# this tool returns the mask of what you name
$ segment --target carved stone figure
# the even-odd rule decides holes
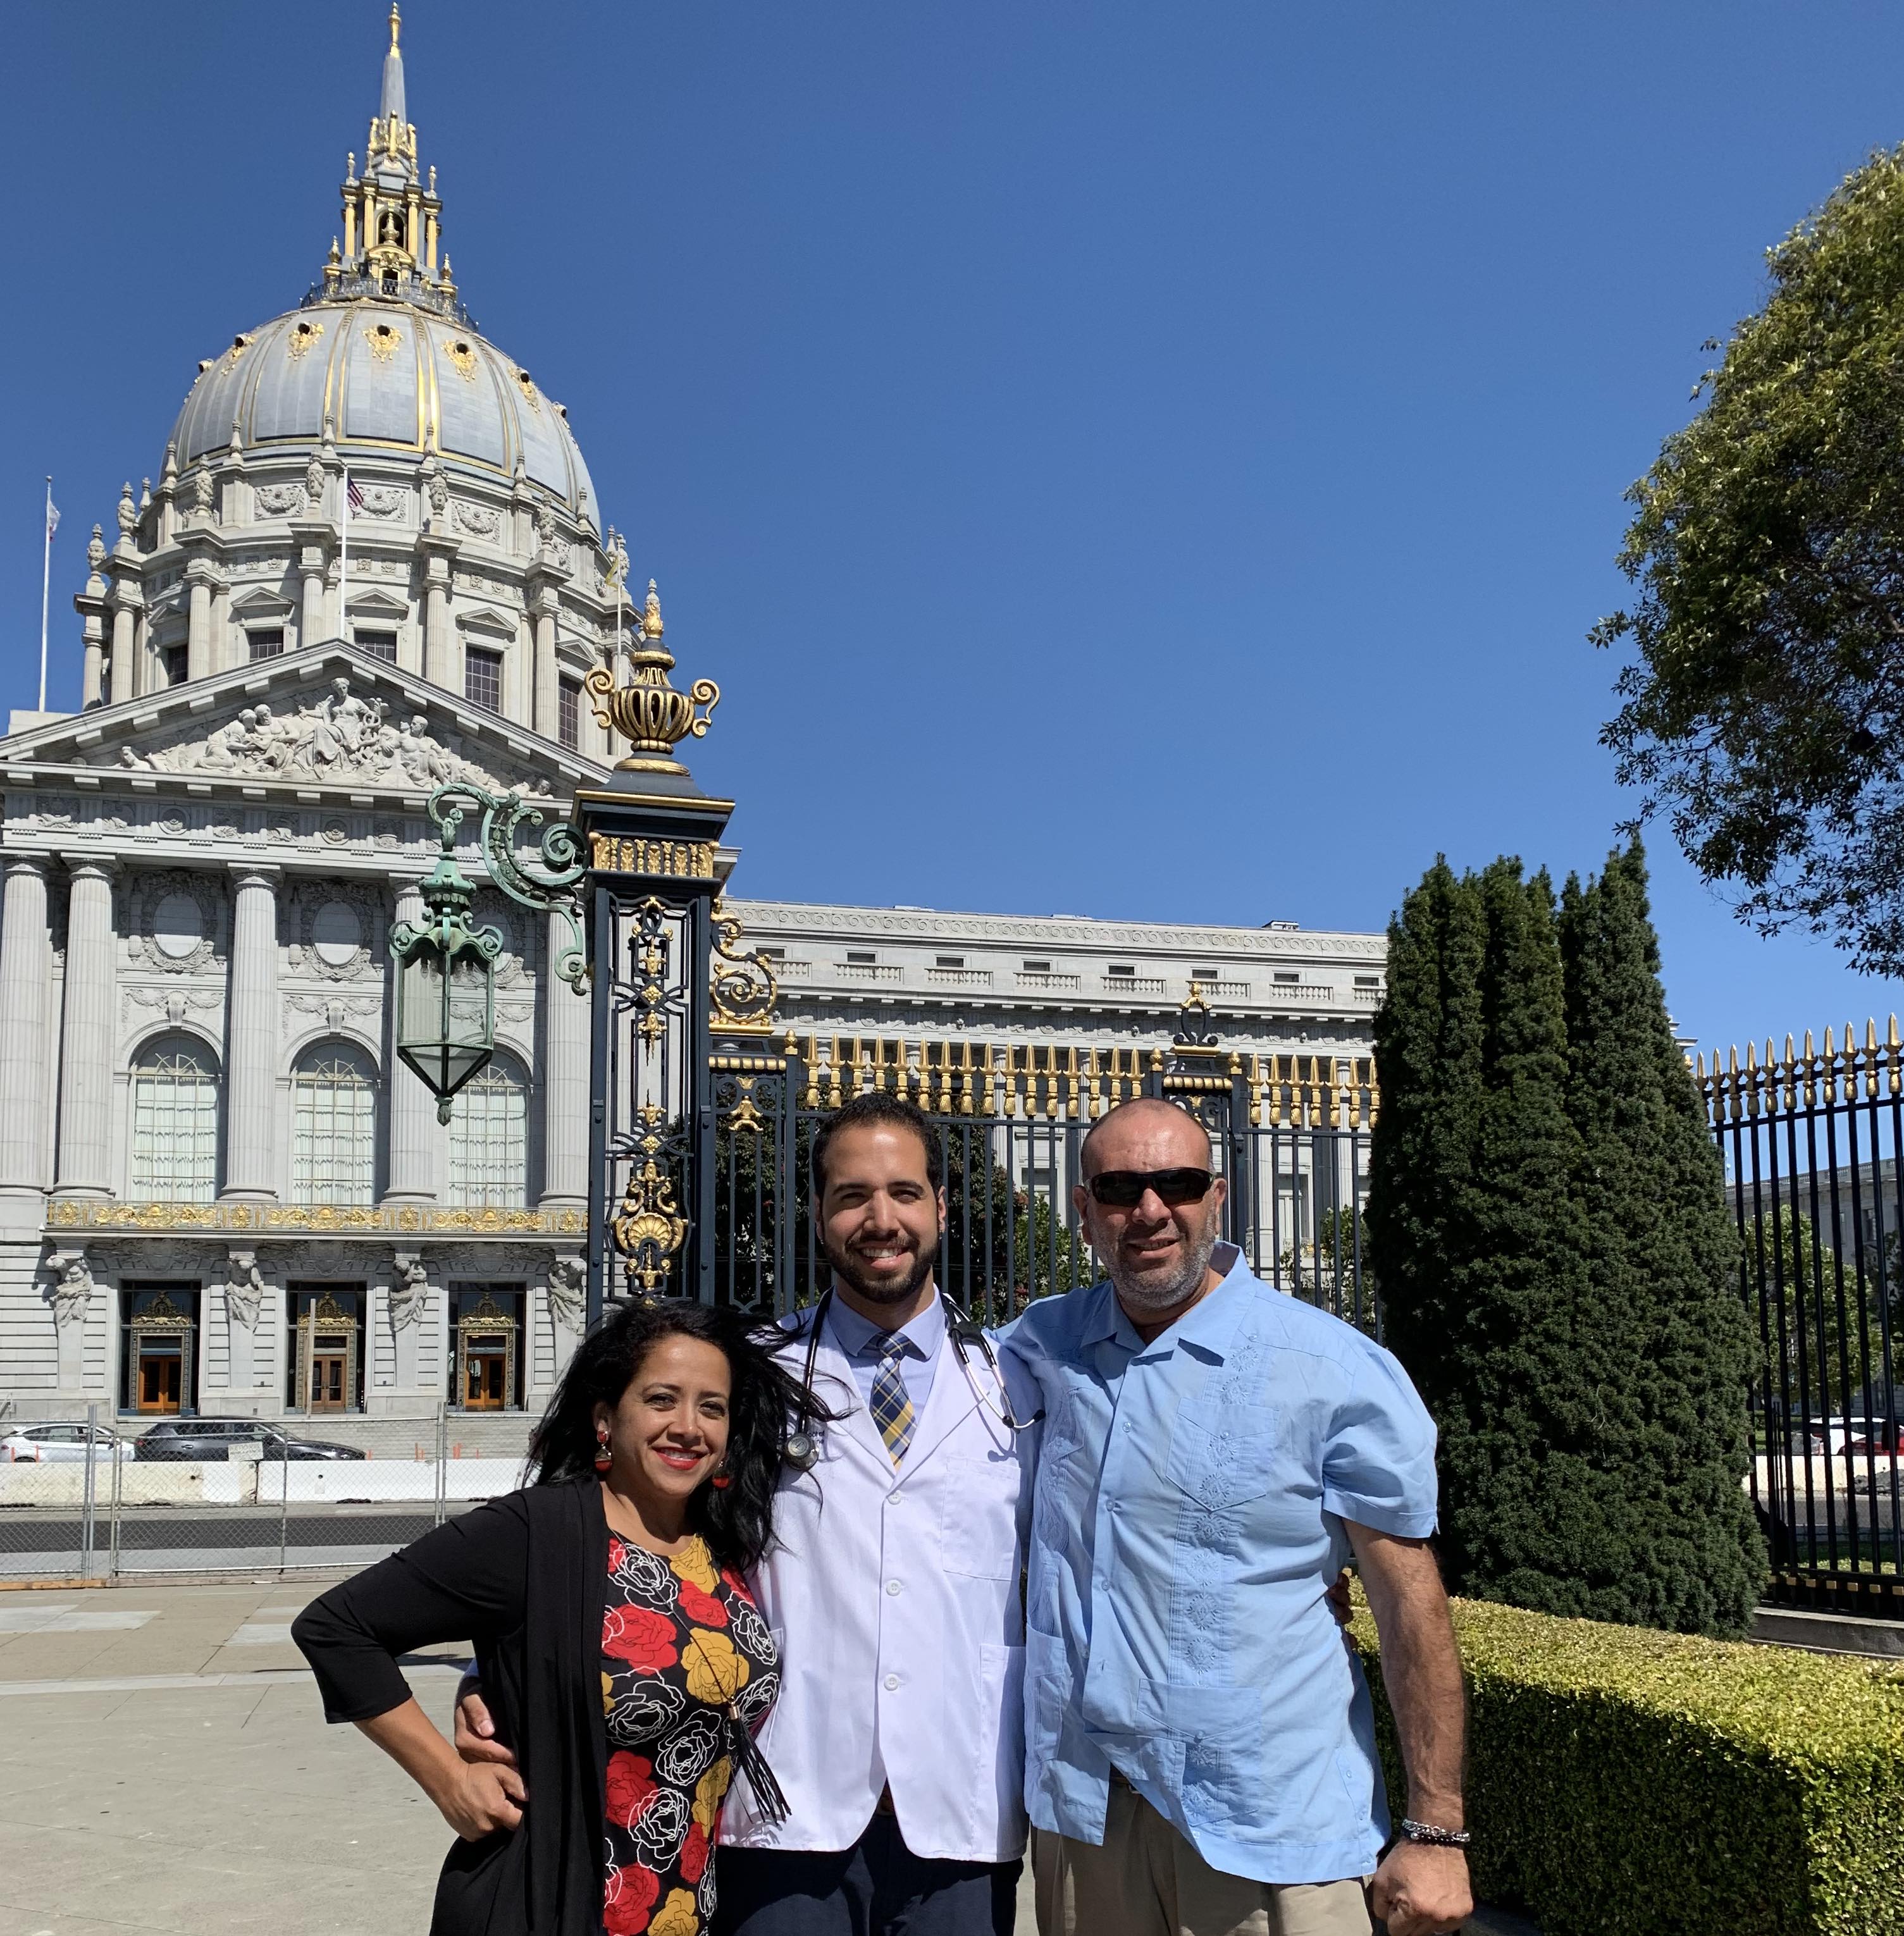
[[[264,1283],[253,1253],[234,1251],[228,1254],[226,1269],[226,1302],[229,1316],[248,1329],[256,1327],[265,1294]]]
[[[551,1312],[556,1322],[571,1333],[581,1331],[585,1317],[586,1269],[585,1260],[578,1257],[557,1257],[549,1266],[547,1281],[548,1299]]]
[[[304,475],[304,489],[307,501],[314,507],[321,501],[325,482],[324,468],[319,455],[313,452],[308,461]]]
[[[118,524],[123,536],[130,539],[136,527],[138,513],[134,501],[129,479],[123,484],[117,514]]]
[[[63,1263],[59,1281],[54,1286],[50,1296],[56,1324],[62,1328],[84,1320],[95,1287],[90,1267],[83,1255],[68,1258]]]
[[[213,485],[209,469],[202,466],[195,475],[193,485],[194,507],[200,515],[209,518],[212,511],[213,499]]]
[[[398,1254],[395,1260],[396,1267],[389,1289],[389,1309],[392,1329],[399,1332],[419,1321],[425,1312],[428,1292],[428,1270],[422,1260],[416,1255]]]
[[[465,779],[492,791],[503,790],[495,778],[431,738],[425,717],[415,714],[400,728],[389,718],[386,701],[352,693],[348,680],[340,676],[322,698],[292,712],[274,713],[267,701],[248,707],[201,738],[147,752],[129,746],[120,749],[117,764],[129,770],[212,773],[246,778],[299,775],[328,781],[359,781],[413,789]],[[538,776],[534,791],[548,792],[546,776]]]

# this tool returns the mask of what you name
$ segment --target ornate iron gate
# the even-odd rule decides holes
[[[1903,1417],[1897,1333],[1904,1317],[1904,1184],[1899,1160],[1904,1137],[1904,1051],[1894,1016],[1884,1042],[1869,1022],[1862,1048],[1848,1024],[1841,1045],[1827,1030],[1821,1053],[1809,1032],[1801,1052],[1788,1036],[1782,1056],[1769,1043],[1695,1069],[1724,1157],[1741,1241],[1740,1288],[1754,1319],[1760,1352],[1753,1398],[1752,1494],[1771,1547],[1775,1602],[1904,1618]]]

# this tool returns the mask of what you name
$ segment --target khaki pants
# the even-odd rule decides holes
[[[1119,1780],[1110,1787],[1104,1843],[1097,1846],[1032,1828],[1031,1846],[1039,1936],[1370,1936],[1372,1926],[1362,1880],[1351,1879],[1301,1885],[1267,1884],[1218,1872],[1150,1804]]]

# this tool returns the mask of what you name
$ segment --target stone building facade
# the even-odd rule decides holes
[[[203,361],[152,483],[122,492],[111,531],[95,527],[78,609],[83,709],[73,716],[18,713],[0,748],[0,1412],[23,1417],[187,1411],[294,1418],[539,1410],[580,1330],[587,1190],[588,1004],[552,973],[560,936],[490,885],[473,844],[461,856],[484,918],[503,930],[495,1061],[439,1124],[434,1100],[394,1053],[390,925],[419,912],[418,885],[437,852],[428,795],[448,779],[524,792],[553,818],[614,757],[580,687],[590,667],[624,666],[623,642],[661,627],[656,595],[631,606],[624,546],[600,512],[565,411],[474,327],[451,275],[434,172],[419,165],[395,14],[363,168],[350,156],[341,190],[342,235],[304,301]],[[1013,1042],[1162,1042],[1194,977],[1227,1046],[1364,1057],[1382,973],[1380,938],[1267,928],[1189,927],[734,900],[728,904],[778,972],[782,1027],[811,1035]]]

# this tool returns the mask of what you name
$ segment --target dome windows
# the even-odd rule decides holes
[[[444,352],[460,377],[466,382],[474,382],[477,374],[477,359],[472,345],[465,339],[459,339],[444,343]]]
[[[324,332],[322,322],[306,319],[299,320],[288,333],[286,338],[286,352],[291,361],[299,361]]]
[[[401,340],[401,332],[394,325],[386,322],[380,322],[367,328],[364,332],[365,339],[369,346],[372,355],[380,363],[389,363]]]

